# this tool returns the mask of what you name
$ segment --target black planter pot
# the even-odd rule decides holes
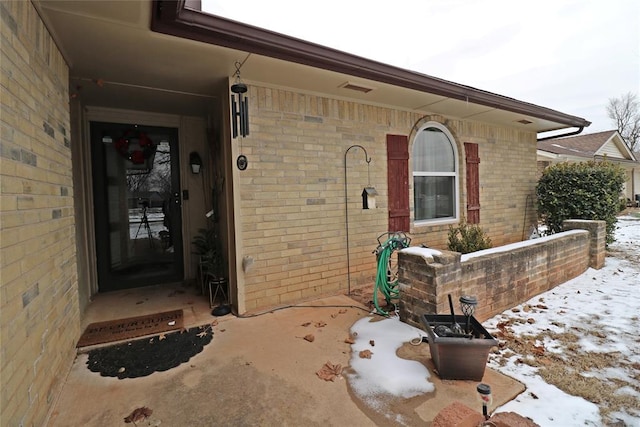
[[[441,325],[449,327],[452,323],[451,315],[425,315],[420,317],[426,331],[432,360],[438,375],[441,379],[462,380],[471,380],[480,381],[483,377],[490,349],[498,345],[498,341],[492,337],[480,323],[472,315],[470,319],[470,337],[457,337],[439,336],[434,332],[435,328]],[[462,315],[455,315],[455,321],[461,325],[466,325],[467,319]]]
[[[215,316],[223,316],[228,314],[231,313],[231,306],[227,304],[223,304],[223,305],[216,306],[212,311],[212,315]]]

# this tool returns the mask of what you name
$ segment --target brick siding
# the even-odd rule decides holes
[[[79,334],[75,233],[71,163],[68,79],[68,68],[30,1],[1,1],[0,6],[2,24],[1,71],[2,113],[0,117],[1,142],[0,151],[0,207],[1,211],[0,268],[0,377],[2,381],[0,404],[0,426],[42,426],[62,380],[69,370],[75,354],[75,341]]]
[[[386,134],[408,135],[411,150],[416,130],[424,123],[432,121],[446,125],[456,140],[460,169],[459,194],[461,199],[460,212],[466,212],[463,142],[477,143],[479,147],[481,226],[497,245],[519,241],[537,216],[529,197],[534,194],[536,182],[536,134],[489,124],[357,103],[251,84],[249,88],[251,133],[247,138],[233,140],[233,155],[245,154],[249,160],[249,167],[234,177],[234,192],[239,193],[237,259],[251,259],[250,269],[238,272],[239,312],[244,312],[291,303],[324,295],[348,291],[349,286],[373,286],[376,266],[373,251],[377,245],[376,237],[388,230]],[[449,224],[411,227],[412,243],[446,249]],[[361,190],[370,183],[379,193],[374,210],[362,210]],[[362,145],[372,159],[368,172],[364,153],[359,149],[351,149],[347,155],[348,211],[345,211],[345,151],[354,144]],[[346,217],[348,213],[349,230],[350,284],[347,275]],[[411,210],[414,198],[410,194]]]

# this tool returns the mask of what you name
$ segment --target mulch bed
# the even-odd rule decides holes
[[[97,372],[106,377],[116,377],[120,379],[142,377],[147,376],[155,372],[166,371],[188,361],[203,350],[204,346],[210,343],[213,337],[213,331],[210,324],[177,332],[157,335],[151,338],[136,340],[116,345],[96,349],[89,351],[87,365],[92,372]]]

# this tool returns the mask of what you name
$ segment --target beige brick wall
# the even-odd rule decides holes
[[[557,234],[550,238],[531,240],[527,246],[507,247],[462,260],[459,253],[446,251],[429,259],[414,253],[400,253],[399,259],[400,318],[404,321],[418,327],[423,327],[420,317],[424,314],[449,314],[448,294],[456,301],[454,308],[457,314],[461,314],[457,301],[462,294],[475,296],[479,303],[474,316],[481,321],[500,313],[583,273],[589,267],[598,269],[604,267],[606,225],[604,221],[571,220],[565,222],[565,230],[573,231]]]
[[[42,426],[62,379],[69,369],[75,355],[75,340],[79,335],[79,318],[71,166],[68,81],[68,67],[30,2],[24,1],[1,1],[0,6],[2,25],[1,59],[0,174],[0,270],[0,377],[2,382],[0,402],[0,424],[8,426]]]
[[[248,170],[236,173],[234,192],[239,194],[237,257],[249,259],[251,266],[238,276],[238,295],[243,298],[245,312],[333,293],[346,292],[348,288],[346,218],[348,214],[351,287],[374,285],[375,257],[372,252],[377,245],[376,237],[387,230],[387,183],[386,134],[409,135],[410,150],[415,130],[423,122],[434,121],[444,124],[456,138],[461,169],[464,169],[464,142],[479,143],[481,194],[481,224],[497,245],[520,240],[522,234],[526,197],[534,192],[536,176],[536,133],[415,112],[408,112],[251,84],[249,89],[251,133],[247,138],[233,140],[233,155],[245,154],[249,161]],[[446,248],[448,225],[412,227],[413,244],[427,243],[431,247]],[[376,210],[362,210],[361,191],[369,183],[379,191]],[[348,207],[345,211],[345,151],[354,144],[363,146],[372,160],[368,170],[363,150],[351,149],[347,155]],[[464,173],[460,173],[460,194],[465,197]]]

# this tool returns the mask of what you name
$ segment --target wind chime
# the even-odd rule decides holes
[[[235,63],[236,70],[234,74],[235,78],[235,82],[231,87],[232,96],[231,94],[232,136],[235,140],[238,136],[245,137],[249,134],[248,96],[247,98],[244,94],[248,91],[247,85],[242,82],[240,78],[240,69],[242,65],[239,61]],[[245,170],[248,165],[248,159],[241,153],[236,160],[237,166],[240,170]]]

